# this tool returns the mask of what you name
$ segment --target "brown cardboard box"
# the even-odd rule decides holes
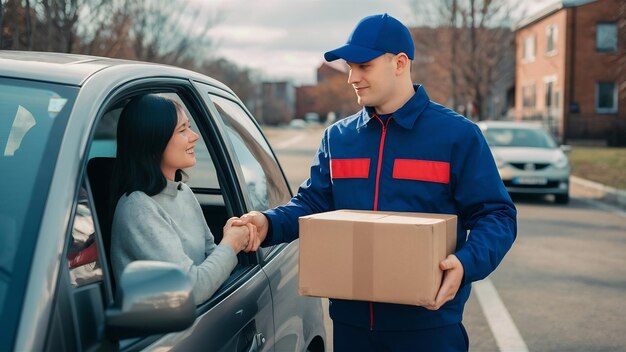
[[[299,293],[302,295],[368,301],[421,305],[433,304],[442,280],[442,271],[438,268],[439,263],[455,250],[457,219],[456,215],[399,212],[382,212],[347,210],[341,210],[300,217]]]

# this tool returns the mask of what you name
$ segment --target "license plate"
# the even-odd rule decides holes
[[[512,179],[512,183],[518,185],[546,185],[548,181],[547,178],[537,177],[517,177]]]

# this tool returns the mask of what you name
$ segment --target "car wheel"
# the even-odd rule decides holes
[[[567,194],[555,194],[555,203],[560,204],[565,204],[569,203],[569,194],[565,193]]]

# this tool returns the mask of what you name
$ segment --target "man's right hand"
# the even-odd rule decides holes
[[[269,226],[269,222],[266,216],[260,212],[256,211],[252,211],[248,213],[241,216],[239,220],[242,224],[251,224],[256,226],[256,230],[255,234],[251,234],[250,241],[248,242],[248,246],[243,250],[246,252],[255,251],[259,248],[261,244],[266,238]]]

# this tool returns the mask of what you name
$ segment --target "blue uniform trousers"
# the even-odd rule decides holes
[[[356,327],[336,322],[333,322],[333,346],[335,352],[345,352],[360,351],[362,352],[403,351],[447,352],[468,351],[469,347],[469,340],[465,329],[461,323],[436,328],[415,330],[399,331],[379,331]]]

